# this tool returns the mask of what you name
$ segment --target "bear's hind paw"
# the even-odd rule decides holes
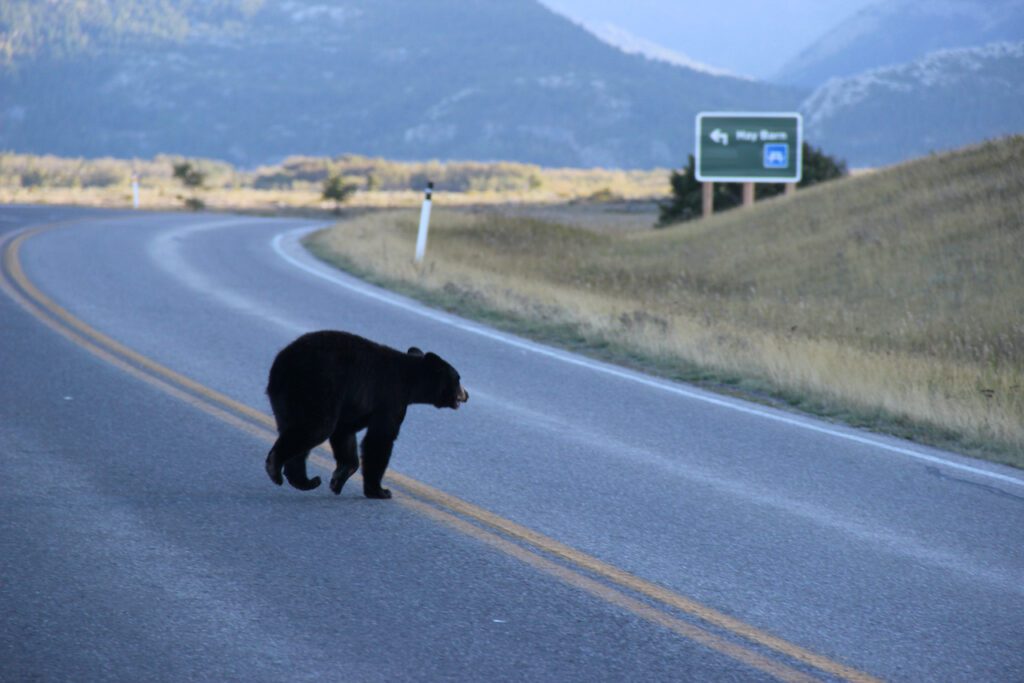
[[[315,489],[321,485],[321,478],[318,476],[314,476],[313,478],[304,480],[289,480],[289,483],[295,488],[301,491],[309,491]]]
[[[283,485],[282,469],[275,461],[273,451],[268,455],[265,462],[265,469],[271,481],[279,486]]]

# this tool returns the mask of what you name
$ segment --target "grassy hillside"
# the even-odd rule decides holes
[[[535,335],[660,372],[786,402],[811,411],[1024,467],[1024,180],[1024,137],[1015,137],[827,184],[787,197],[665,230],[611,235],[554,223],[491,213],[435,211],[425,265],[419,269],[411,264],[417,219],[415,211],[369,214],[313,236],[309,244],[316,253],[352,270],[440,303]]]

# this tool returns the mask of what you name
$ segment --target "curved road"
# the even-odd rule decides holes
[[[308,222],[219,215],[152,214],[5,206],[0,209],[4,296],[0,296],[0,451],[5,473],[0,486],[0,680],[873,680],[1024,681],[1024,473],[673,384],[495,332],[361,283],[316,262],[297,243]],[[342,328],[399,348],[415,345],[439,353],[457,367],[473,400],[459,412],[412,407],[384,482],[396,493],[393,501],[367,501],[356,480],[337,498],[324,487],[308,494],[271,485],[262,468],[273,435],[263,388],[273,354],[302,331]],[[310,470],[331,459],[320,451]]]

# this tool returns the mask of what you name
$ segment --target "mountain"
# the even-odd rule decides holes
[[[1008,134],[1024,132],[1024,42],[991,44],[983,47],[936,51],[908,64],[870,70],[852,77],[832,79],[801,104],[806,137],[854,166],[873,166],[891,163]]]
[[[3,0],[0,11],[0,150],[87,156],[150,156],[161,153],[220,158],[248,167],[289,156],[352,153],[401,159],[505,159],[549,165],[643,167],[681,165],[693,148],[694,115],[702,109],[792,109],[804,94],[795,89],[716,75],[623,53],[533,0],[336,0],[48,0]]]
[[[1024,40],[1024,0],[933,0],[927,3],[916,0],[886,0],[864,8],[827,33],[783,67],[773,80],[780,83],[810,87],[821,85],[830,78],[850,76],[871,69],[910,62],[939,49],[979,46],[995,42]]]
[[[687,58],[694,58],[734,74],[742,74],[761,80],[771,77],[802,49],[842,20],[877,0],[736,0],[705,2],[655,0],[539,0],[545,5],[587,27],[601,27],[610,24],[632,35]],[[654,54],[662,52],[655,47]]]
[[[638,54],[653,60],[662,61],[713,75],[736,76],[727,70],[702,63],[680,52],[673,50],[655,42],[636,35],[622,27],[611,22],[579,22],[582,27],[606,43],[615,47],[628,54]]]

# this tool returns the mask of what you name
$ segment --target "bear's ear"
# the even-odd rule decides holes
[[[424,354],[423,351],[416,347],[409,347],[407,354],[418,357],[423,357]]]

